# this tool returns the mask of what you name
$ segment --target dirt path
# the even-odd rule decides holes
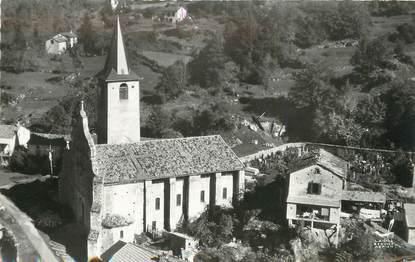
[[[58,262],[58,260],[43,239],[36,228],[34,226],[31,219],[23,212],[21,211],[7,198],[4,195],[0,194],[0,204],[5,208],[4,212],[3,217],[7,217],[10,219],[2,219],[4,224],[5,228],[11,231],[16,238],[17,242],[17,248],[19,254],[19,249],[24,252],[26,248],[24,248],[29,242],[39,255],[42,261],[54,262]],[[25,245],[22,248],[22,241]]]

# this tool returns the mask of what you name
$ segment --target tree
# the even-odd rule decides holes
[[[171,114],[159,106],[153,106],[152,108],[146,124],[146,127],[148,131],[148,136],[158,138],[162,137],[167,134],[167,129],[170,129],[170,127],[172,123]]]
[[[224,78],[226,58],[224,54],[223,44],[221,39],[214,38],[207,43],[207,44],[200,52],[193,61],[189,62],[190,75],[190,79],[191,83],[195,84],[199,84],[202,88],[215,87],[220,88],[224,83]]]
[[[362,137],[362,146],[367,147],[374,147],[385,146],[381,142],[384,135],[386,131],[384,124],[386,116],[386,105],[380,97],[373,97],[369,96],[364,98],[358,102],[356,110],[353,112],[353,116],[356,122],[361,125],[364,130]]]
[[[388,92],[382,96],[383,100],[386,103],[387,109],[385,124],[387,130],[386,134],[386,138],[398,148],[410,151],[415,150],[415,139],[414,135],[415,131],[415,88],[413,82],[401,82],[397,81],[397,82],[392,83]]]
[[[387,44],[386,39],[380,37],[369,41],[364,37],[360,39],[358,48],[354,54],[351,59],[351,64],[355,66],[354,71],[357,78],[356,81],[365,84],[369,90],[373,87],[382,84],[389,82],[391,78],[386,71],[386,69],[395,69],[396,67],[392,62],[391,64],[392,53],[390,49]]]
[[[185,90],[187,82],[186,66],[182,60],[178,60],[172,65],[166,68],[163,72],[160,82],[156,87],[156,89],[160,95],[164,100],[168,100],[176,98],[178,96]]]
[[[79,40],[82,44],[84,48],[85,53],[90,54],[95,54],[96,52],[96,48],[95,44],[96,40],[96,35],[94,30],[93,30],[91,21],[88,13],[85,13],[85,14],[82,20],[82,23],[79,29]]]

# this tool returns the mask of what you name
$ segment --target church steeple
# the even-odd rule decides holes
[[[127,58],[127,54],[125,48],[118,15],[117,17],[111,47],[108,53],[106,62],[104,68],[98,75],[100,82],[100,87],[98,90],[98,111],[97,132],[99,144],[114,144],[135,142],[140,141],[140,110],[139,81],[138,76],[128,67]]]
[[[130,72],[128,65],[124,42],[119,19],[119,17],[117,14],[116,25],[114,30],[110,49],[108,53],[104,69],[98,75],[102,77],[107,80],[114,80],[129,79],[131,78],[136,79],[138,78],[134,73]]]

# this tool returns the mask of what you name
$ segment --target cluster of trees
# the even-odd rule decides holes
[[[158,138],[168,138],[207,135],[216,133],[222,131],[226,131],[233,130],[235,126],[235,123],[227,107],[220,103],[213,103],[202,109],[191,109],[188,113],[179,115],[175,112],[170,112],[159,106],[154,106],[151,111],[145,126],[142,129],[143,136]]]
[[[415,140],[412,134],[414,130],[414,82],[393,78],[391,70],[396,69],[396,65],[392,63],[393,51],[384,38],[377,38],[370,41],[363,38],[351,60],[355,70],[349,75],[338,77],[328,68],[314,65],[310,65],[295,75],[295,84],[289,93],[289,99],[292,105],[292,114],[288,121],[288,126],[290,137],[310,141],[321,141],[345,145],[352,145],[372,147],[402,148],[406,150],[412,150],[415,145]],[[382,85],[384,91],[373,94],[369,91]],[[361,90],[366,93],[357,95]]]
[[[280,224],[278,220],[267,215],[273,213],[279,204],[269,200],[275,197],[276,191],[280,193],[281,187],[276,183],[272,183],[267,185],[261,184],[254,188],[249,195],[240,201],[236,201],[233,208],[222,208],[217,206],[206,209],[198,219],[182,226],[181,231],[193,236],[199,240],[202,251],[197,254],[194,261],[229,261],[230,258],[233,261],[294,261],[294,257],[290,249],[290,241],[296,237],[297,233],[295,230],[287,228],[284,222]],[[230,248],[225,245],[231,242],[235,238],[242,241],[242,245]]]

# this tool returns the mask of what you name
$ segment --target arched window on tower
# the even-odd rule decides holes
[[[119,99],[122,100],[128,100],[128,88],[127,84],[124,83],[120,85],[119,92]]]

